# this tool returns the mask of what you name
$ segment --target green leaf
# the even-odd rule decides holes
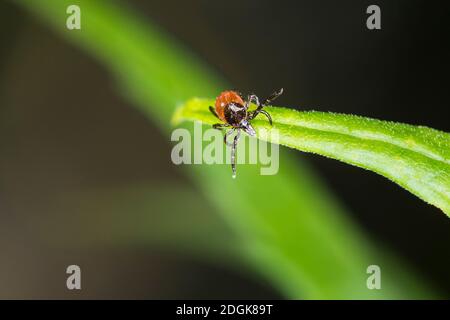
[[[379,120],[352,115],[311,111],[299,111],[291,109],[276,107],[265,107],[273,119],[273,126],[270,125],[265,117],[258,117],[253,121],[258,138],[290,147],[299,150],[318,154],[345,162],[377,173],[390,179],[425,201],[439,208],[450,216],[450,134],[426,127]],[[175,114],[173,120],[175,124],[185,120],[199,120],[210,125],[219,122],[208,110],[208,106],[214,105],[214,100],[194,98],[178,109]],[[271,133],[276,130],[277,141],[273,141]]]

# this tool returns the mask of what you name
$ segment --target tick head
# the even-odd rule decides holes
[[[247,134],[251,136],[255,136],[256,134],[255,130],[251,124],[245,119],[241,121],[240,126]]]

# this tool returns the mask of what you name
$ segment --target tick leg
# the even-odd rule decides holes
[[[280,89],[280,90],[273,93],[272,94],[272,95],[267,98],[262,102],[262,106],[265,106],[271,104],[271,102],[280,96],[283,92],[283,88]]]
[[[270,124],[271,126],[272,124],[272,119],[270,115],[267,111],[259,109],[256,110],[250,114],[249,119],[249,120],[253,120],[259,113],[263,114],[267,117]]]
[[[262,110],[262,108],[269,104],[283,93],[283,89],[282,87],[279,91],[275,92],[261,103],[262,104],[258,104],[258,106],[256,110],[252,112],[249,116],[249,120],[251,120],[255,118],[259,113],[263,113],[268,119],[271,125],[272,125],[272,121],[271,117],[267,112]]]
[[[213,126],[211,126],[215,129],[220,130],[223,128],[229,127],[229,125],[228,124],[220,123],[216,123],[218,124],[213,124]]]
[[[216,117],[219,118],[217,114],[212,106],[209,106],[209,109],[212,114]]]
[[[238,127],[236,136],[234,138],[232,146],[231,155],[232,176],[234,179],[236,176],[236,154],[237,142],[240,136],[240,130]]]
[[[259,109],[260,105],[259,99],[255,94],[252,94],[248,95],[245,107],[246,107],[247,110],[252,102],[256,104]]]
[[[270,115],[267,111],[263,110],[259,110],[258,115],[259,113],[263,114],[267,117],[270,124],[271,126],[272,124],[272,119]]]
[[[232,143],[228,143],[228,141],[227,141],[229,136],[237,129],[234,128],[232,129],[231,129],[225,133],[224,138],[224,142],[227,146],[231,146],[232,148],[233,144]]]
[[[259,113],[264,114],[268,119],[271,126],[272,124],[272,119],[270,115],[267,111],[259,109],[257,109],[249,115],[249,120],[253,120]]]

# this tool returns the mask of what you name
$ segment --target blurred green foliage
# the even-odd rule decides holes
[[[363,299],[380,298],[429,298],[430,293],[417,278],[412,278],[404,265],[401,266],[372,246],[347,216],[341,207],[306,165],[294,160],[285,149],[280,156],[280,172],[274,176],[260,176],[256,166],[243,166],[239,168],[239,179],[232,180],[228,166],[195,165],[182,168],[192,179],[204,195],[229,224],[239,237],[234,249],[252,265],[254,269],[264,276],[287,297],[296,298],[342,299],[349,298]],[[171,129],[170,119],[176,107],[192,96],[212,97],[228,86],[207,67],[157,27],[137,14],[111,1],[91,0],[21,0],[15,1],[53,27],[59,33],[97,58],[116,78],[122,91],[133,105],[137,107],[168,135]],[[366,286],[366,268],[372,264],[380,264],[383,274],[383,290],[368,290]],[[80,5],[82,13],[82,30],[66,30],[66,7],[73,4]],[[207,242],[210,236],[206,230],[203,241]],[[174,190],[172,201],[177,195]]]

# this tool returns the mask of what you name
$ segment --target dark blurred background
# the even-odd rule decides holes
[[[137,223],[149,212],[132,209],[151,200],[142,198],[137,191],[121,202],[116,197],[124,188],[149,189],[171,188],[172,182],[185,187],[187,198],[197,193],[191,183],[170,161],[171,142],[115,92],[115,83],[98,63],[82,51],[66,42],[23,10],[8,1],[0,1],[0,20],[0,298],[281,298],[280,294],[265,280],[248,272],[240,272],[186,253],[172,245],[155,245],[143,235],[135,236],[132,225],[119,231],[125,220]],[[191,1],[136,1],[125,1],[131,7],[169,32],[243,92],[251,91],[264,96],[281,86],[286,89],[278,104],[301,109],[340,112],[427,126],[450,132],[448,20],[449,6],[445,1],[267,1],[263,0]],[[336,161],[317,156],[297,153],[297,157],[307,160],[326,182],[366,233],[409,264],[445,295],[450,296],[449,250],[450,238],[450,221],[444,214],[382,177]],[[65,289],[65,267],[70,264],[81,265],[85,286],[78,294]],[[382,29],[373,31],[366,29],[366,7],[371,4],[380,5],[382,14]],[[192,206],[192,211],[205,212],[226,235],[231,232],[206,202],[198,207]],[[155,206],[153,214],[161,216],[173,209]],[[110,203],[111,198],[122,204],[120,210]]]

